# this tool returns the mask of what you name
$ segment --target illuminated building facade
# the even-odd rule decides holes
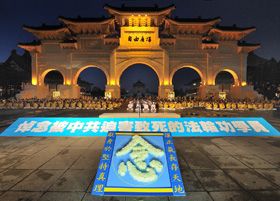
[[[55,26],[46,26],[36,27],[24,26],[25,30],[35,35],[40,40],[30,43],[22,43],[18,46],[27,50],[32,54],[32,84],[19,95],[24,98],[35,97],[43,98],[49,95],[48,87],[44,83],[44,79],[47,73],[53,70],[58,70],[64,76],[64,84],[58,87],[62,98],[78,98],[80,94],[80,88],[77,84],[79,74],[85,69],[92,66],[101,69],[105,74],[107,79],[106,94],[114,98],[120,97],[120,78],[123,72],[133,64],[145,64],[152,68],[157,74],[159,81],[158,97],[165,98],[173,91],[172,79],[176,71],[182,68],[193,68],[200,76],[202,81],[199,91],[200,96],[205,98],[209,93],[218,94],[218,88],[215,84],[215,78],[219,72],[224,71],[230,72],[234,79],[230,92],[232,97],[255,97],[256,95],[252,87],[247,85],[247,56],[249,52],[258,48],[259,44],[250,44],[240,41],[247,35],[256,30],[254,27],[245,28],[220,26],[221,18],[206,19],[198,18],[172,18],[171,13],[175,9],[174,5],[162,8],[156,7],[124,7],[118,8],[107,5],[103,8],[109,13],[110,17],[106,18],[74,18],[58,17],[63,25]]]

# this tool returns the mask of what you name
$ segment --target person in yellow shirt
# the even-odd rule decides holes
[[[83,105],[82,105],[81,101],[78,101],[76,107],[77,105],[77,109],[81,109]]]
[[[238,102],[237,104],[238,110],[243,110],[243,106],[242,102]]]
[[[113,110],[113,106],[112,102],[109,102],[108,105],[107,109],[109,110]]]
[[[179,102],[178,101],[175,105],[175,109],[177,110],[182,109],[182,104]]]
[[[19,106],[17,106],[21,109],[24,108],[24,104],[23,101],[20,101]]]
[[[65,109],[69,109],[70,105],[71,104],[67,101],[65,101],[64,107]]]
[[[168,102],[164,102],[164,108],[165,110],[169,109],[169,105]]]
[[[247,105],[248,110],[253,110],[253,104],[250,102],[247,103],[248,107]]]
[[[99,110],[101,109],[101,103],[98,101],[96,104],[96,108],[94,109]]]
[[[220,110],[224,110],[225,108],[225,104],[222,102],[219,103],[219,108]]]
[[[274,105],[273,102],[269,102],[271,103],[268,103],[268,110],[273,110],[274,109]]]
[[[102,101],[101,106],[101,107],[102,110],[106,110],[107,106],[106,102],[104,101]]]
[[[261,102],[260,101],[257,105],[258,110],[263,110],[263,103]]]
[[[71,109],[76,109],[76,102],[73,100],[72,99],[71,105]]]
[[[227,102],[226,104],[226,108],[227,110],[231,110],[232,108],[231,109],[232,103],[231,102]]]
[[[242,105],[243,103],[243,109],[246,110],[248,109],[248,106],[247,102],[243,102]]]
[[[207,102],[206,102],[205,106],[206,104],[206,109],[211,110],[213,109],[212,104],[213,103]]]
[[[236,107],[238,107],[236,102],[232,102],[231,106],[232,110],[237,110],[238,108]]]
[[[216,102],[214,102],[213,105],[213,110],[219,110],[219,104]]]
[[[114,108],[118,108],[119,104],[117,102],[113,102],[113,104]]]
[[[57,105],[57,103],[58,102],[55,101],[51,102],[51,107],[52,109],[56,109]]]
[[[32,108],[35,109],[37,109],[39,106],[37,102],[33,102]]]
[[[175,102],[170,102],[169,105],[169,109],[171,110],[175,110]]]
[[[158,105],[159,105],[159,109],[163,109],[164,107],[164,105],[162,101],[160,101]]]

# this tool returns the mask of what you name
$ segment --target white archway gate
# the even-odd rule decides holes
[[[21,43],[20,47],[30,52],[32,56],[32,82],[28,94],[43,97],[44,93],[39,95],[44,69],[49,66],[53,66],[63,74],[65,80],[63,90],[69,91],[63,94],[68,97],[80,97],[77,88],[77,76],[83,69],[89,65],[100,68],[106,75],[107,79],[106,92],[114,98],[120,97],[119,79],[121,74],[127,67],[137,63],[142,63],[152,67],[159,77],[159,97],[166,98],[173,92],[172,77],[177,70],[183,67],[191,67],[201,75],[204,96],[215,89],[215,77],[218,70],[224,67],[235,77],[235,87],[246,94],[250,89],[247,85],[247,54],[259,48],[259,44],[253,44],[242,42],[243,38],[256,29],[252,27],[232,27],[216,26],[221,22],[220,18],[185,20],[171,17],[175,6],[173,5],[162,8],[157,7],[140,9],[119,7],[104,6],[110,17],[97,19],[89,18],[75,18],[60,17],[61,26],[46,26],[40,27],[24,26],[25,30],[36,36],[39,42]]]

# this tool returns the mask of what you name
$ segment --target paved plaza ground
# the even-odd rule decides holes
[[[211,138],[207,137],[185,138],[174,138],[182,175],[187,193],[187,197],[160,197],[147,198],[133,197],[95,197],[90,195],[105,137],[61,137],[57,138],[51,137],[0,137],[0,201],[97,201],[135,201],[139,200],[170,201],[190,200],[196,201],[280,201],[280,137],[219,137]],[[57,110],[53,111],[43,110],[0,110],[0,132],[19,117],[34,116],[68,116],[72,117],[87,116],[96,116],[100,113],[92,111],[68,110]],[[184,116],[263,116],[279,130],[280,126],[280,118],[279,111],[263,112],[212,112],[201,110],[189,110],[180,112]]]

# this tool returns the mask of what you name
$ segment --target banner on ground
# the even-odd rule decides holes
[[[69,118],[65,117],[45,118],[35,118],[32,117],[28,118],[19,118],[3,132],[0,136],[59,136],[63,137],[78,136],[106,136],[109,131],[128,131],[135,132],[133,131],[148,132],[171,132],[173,136],[187,136],[191,137],[200,136],[273,136],[279,136],[280,133],[263,118]]]
[[[153,132],[109,132],[106,138],[96,175],[94,184],[92,190],[93,195],[104,196],[185,196],[185,192],[175,148],[173,142],[172,137],[170,133]]]

